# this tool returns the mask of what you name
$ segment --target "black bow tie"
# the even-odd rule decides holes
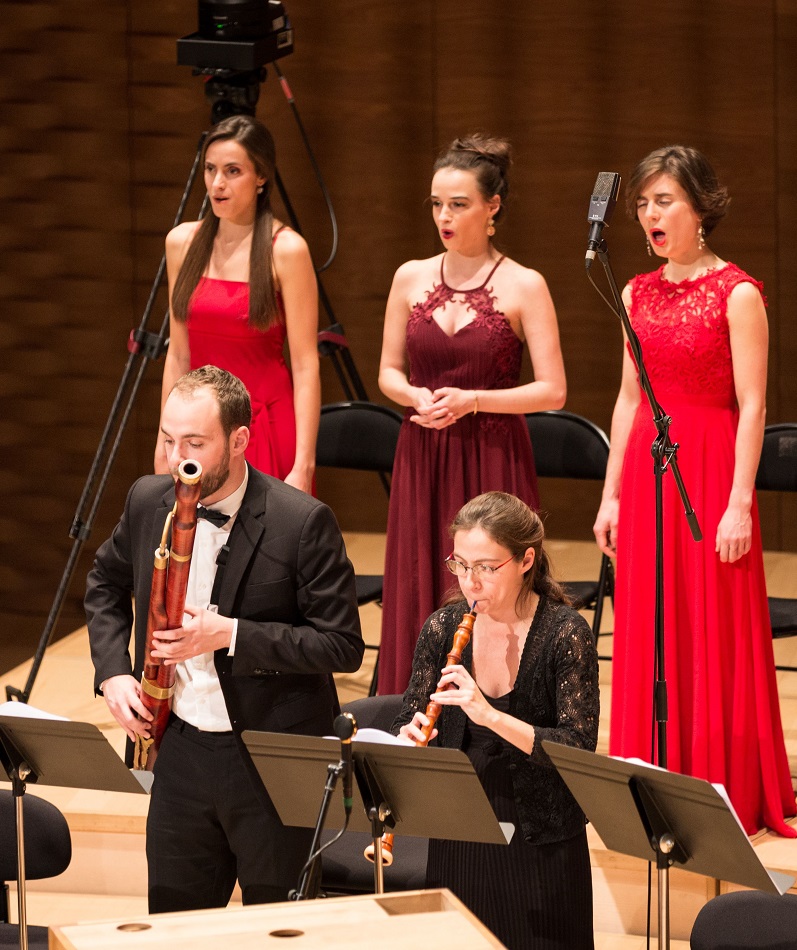
[[[224,525],[229,521],[231,516],[223,514],[223,512],[199,506],[197,508],[197,518],[207,520],[217,527],[220,527]]]

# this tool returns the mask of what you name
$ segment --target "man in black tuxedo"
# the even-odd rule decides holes
[[[214,367],[202,367],[179,379],[163,407],[161,427],[171,472],[187,457],[202,464],[202,505],[210,514],[198,520],[182,627],[158,633],[153,654],[175,668],[176,683],[170,722],[158,752],[147,827],[150,911],[159,912],[225,906],[238,878],[246,904],[285,900],[308,854],[311,830],[283,827],[239,736],[246,729],[315,735],[329,733],[338,705],[332,673],[357,671],[364,655],[352,571],[336,521],[330,510],[317,500],[248,466],[244,458],[252,412],[246,388],[236,377]],[[168,512],[174,505],[174,481],[170,476],[143,476],[131,487],[121,519],[110,539],[100,547],[88,579],[85,601],[96,689],[131,740],[149,734],[150,715],[141,699],[141,680],[154,556]],[[129,646],[133,618],[131,593],[136,601],[134,665],[130,661]]]

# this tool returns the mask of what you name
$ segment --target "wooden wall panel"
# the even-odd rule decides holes
[[[616,170],[626,178],[635,162],[650,149],[674,140],[694,144],[709,154],[734,196],[731,212],[716,233],[715,249],[766,281],[772,334],[769,419],[797,419],[794,326],[797,280],[789,249],[797,202],[795,61],[797,0],[723,0],[587,4],[574,0],[549,5],[516,0],[491,5],[471,0],[285,0],[297,34],[295,53],[281,61],[333,199],[341,231],[338,256],[323,278],[369,396],[382,402],[376,382],[384,305],[393,272],[403,260],[435,254],[437,241],[426,199],[434,156],[455,135],[478,127],[510,137],[515,148],[511,201],[499,235],[504,250],[545,274],[557,305],[569,383],[568,407],[608,427],[620,371],[620,327],[585,279],[583,267],[588,199],[598,171]],[[21,657],[41,627],[68,552],[67,529],[126,360],[126,337],[142,314],[200,135],[210,120],[201,80],[176,63],[176,38],[196,29],[194,0],[107,0],[100,18],[94,6],[69,1],[6,3],[0,67],[0,187],[5,209],[0,222],[0,348],[2,486],[10,514],[0,516],[2,637],[19,639]],[[327,258],[331,225],[274,68],[269,68],[257,113],[274,131],[282,175],[318,264]],[[146,375],[89,549],[108,533],[133,477],[149,470],[158,412],[160,368],[152,366]],[[382,528],[386,502],[375,479],[321,477],[318,489],[348,528]],[[599,494],[543,485],[550,530],[558,536],[587,537]],[[618,282],[651,267],[637,226],[618,209],[607,236]],[[764,501],[765,538],[769,545],[797,548],[796,512],[780,499]],[[61,629],[79,624],[84,558],[67,604]],[[343,394],[328,362],[323,367],[324,399],[333,402]],[[167,305],[161,292],[149,327],[158,328]],[[199,207],[199,188],[188,206],[192,217]]]
[[[5,206],[0,250],[3,262],[0,323],[3,355],[0,388],[3,403],[1,484],[8,514],[2,518],[2,635],[23,659],[43,625],[70,547],[67,533],[99,434],[99,426],[109,404],[108,391],[124,359],[124,338],[116,335],[115,324],[129,322],[131,265],[130,248],[131,222],[127,174],[126,4],[109,0],[101,17],[83,4],[69,1],[56,3],[14,3],[4,6],[1,89],[3,154],[0,185]],[[131,477],[128,442],[108,494],[106,512],[119,512],[124,481]],[[65,621],[73,627],[80,622],[81,579],[77,580],[65,609]],[[107,534],[111,519],[107,517],[97,533]],[[78,571],[85,575],[85,558]]]
[[[778,416],[772,415],[770,402],[770,418],[774,421],[797,421],[797,385],[794,378],[797,361],[797,269],[795,265],[795,223],[797,219],[797,72],[797,0],[778,0],[777,8],[774,67],[776,136],[774,157],[776,214],[775,225],[776,252],[775,256],[776,294],[770,308],[777,307],[778,320],[771,323],[770,374]],[[765,531],[764,538],[770,547],[797,551],[797,497],[781,497],[775,505],[768,499],[768,514],[774,506],[774,511],[763,523]]]

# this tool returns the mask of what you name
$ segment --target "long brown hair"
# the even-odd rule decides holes
[[[264,331],[280,319],[275,287],[272,244],[273,216],[270,197],[276,166],[276,158],[274,140],[267,128],[255,118],[247,115],[234,115],[218,123],[208,135],[203,148],[202,161],[203,169],[208,149],[215,141],[234,140],[244,148],[258,175],[266,178],[261,193],[257,195],[255,219],[250,252],[249,287],[249,324]],[[220,221],[211,208],[203,219],[190,245],[174,285],[172,296],[172,316],[181,321],[187,320],[191,297],[209,264]]]
[[[721,185],[708,159],[698,150],[687,146],[673,145],[657,149],[642,159],[631,174],[627,188],[626,207],[628,215],[633,219],[637,218],[637,201],[641,192],[652,179],[667,173],[683,188],[695,213],[699,216],[705,235],[709,235],[726,213],[730,200],[726,186]]]
[[[524,576],[516,607],[521,610],[534,593],[568,605],[571,601],[559,583],[552,577],[549,558],[543,547],[544,533],[543,523],[537,514],[518,497],[504,492],[492,491],[477,496],[463,506],[455,516],[449,528],[449,534],[453,538],[457,532],[480,528],[495,542],[508,550],[516,560],[522,559],[528,549],[533,548],[535,555],[533,563]]]

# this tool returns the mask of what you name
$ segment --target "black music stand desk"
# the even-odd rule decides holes
[[[669,867],[674,865],[692,872],[775,894],[784,894],[793,883],[793,879],[781,873],[767,870],[762,864],[723,789],[703,780],[665,770],[640,761],[614,758],[543,740],[543,746],[589,820],[594,826],[607,848],[648,861],[656,861],[659,874],[659,947],[669,947]]]
[[[352,745],[353,768],[356,781],[353,791],[354,800],[348,830],[371,832],[376,847],[385,827],[398,835],[503,844],[512,836],[498,821],[469,759],[459,750],[370,742],[355,739]],[[312,828],[316,821],[328,766],[340,758],[340,742],[336,739],[246,731],[242,737],[265,786],[284,824]],[[329,809],[329,826],[342,829],[344,822],[342,796],[337,796]],[[375,891],[381,893],[381,861],[375,861]],[[381,829],[374,824],[374,811],[382,822]]]
[[[23,801],[26,784],[137,793],[146,794],[152,777],[147,772],[140,781],[128,768],[97,727],[88,723],[75,722],[55,717],[39,718],[27,713],[19,715],[0,715],[0,764],[11,781],[16,802],[16,822],[17,830],[20,948],[27,950],[26,892],[24,860],[24,814]]]

